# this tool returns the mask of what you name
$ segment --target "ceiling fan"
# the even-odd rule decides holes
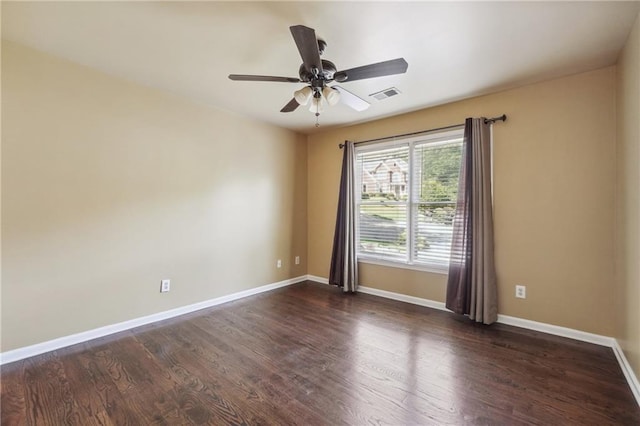
[[[370,106],[368,102],[338,86],[328,86],[332,82],[343,83],[377,77],[405,73],[409,64],[402,58],[395,59],[382,62],[339,71],[331,61],[320,58],[326,47],[326,42],[316,37],[314,29],[301,25],[289,27],[303,62],[299,69],[299,78],[255,75],[230,74],[229,79],[236,81],[252,81],[298,83],[302,82],[308,85],[294,92],[294,97],[282,108],[280,112],[292,112],[300,105],[306,105],[311,101],[310,111],[315,113],[317,118],[322,111],[324,102],[333,107],[340,99],[345,104],[358,111],[364,110]]]

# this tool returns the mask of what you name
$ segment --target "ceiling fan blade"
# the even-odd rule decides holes
[[[340,101],[346,105],[357,111],[363,111],[369,108],[370,103],[341,87],[334,84],[333,88],[339,91],[340,95]]]
[[[253,75],[249,75],[229,74],[229,79],[236,81],[251,81],[274,82],[287,82],[296,83],[300,82],[300,79],[296,78],[287,77],[267,76]]]
[[[396,59],[363,66],[337,72],[334,75],[334,80],[338,82],[349,82],[358,80],[405,73],[408,67],[408,63],[402,58],[398,58]]]
[[[302,25],[295,26],[291,26],[290,30],[303,61],[304,66],[307,71],[311,73],[313,68],[315,68],[320,72],[322,72],[322,64],[319,51],[317,38],[313,29]]]
[[[290,102],[285,105],[280,111],[281,112],[291,112],[295,110],[299,105],[295,98],[292,98]]]

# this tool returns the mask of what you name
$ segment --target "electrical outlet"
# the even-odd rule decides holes
[[[278,259],[277,262],[277,268],[281,268],[282,267],[282,263],[281,259]]]
[[[168,279],[164,279],[162,280],[161,281],[161,285],[160,292],[162,293],[171,291],[170,290],[170,280]]]
[[[295,265],[299,265],[300,263],[300,256],[295,256]]]
[[[520,285],[516,285],[515,288],[515,297],[525,299],[526,297],[526,286]]]

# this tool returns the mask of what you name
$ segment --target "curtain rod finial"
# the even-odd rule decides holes
[[[503,114],[502,116],[490,118],[484,120],[485,124],[491,124],[496,122],[497,121],[501,121],[505,122],[507,119],[507,118],[506,114]]]

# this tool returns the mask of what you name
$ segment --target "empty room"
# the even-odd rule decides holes
[[[1,150],[0,419],[1,425],[339,425],[640,425],[640,1],[540,2],[137,2],[1,2]]]

